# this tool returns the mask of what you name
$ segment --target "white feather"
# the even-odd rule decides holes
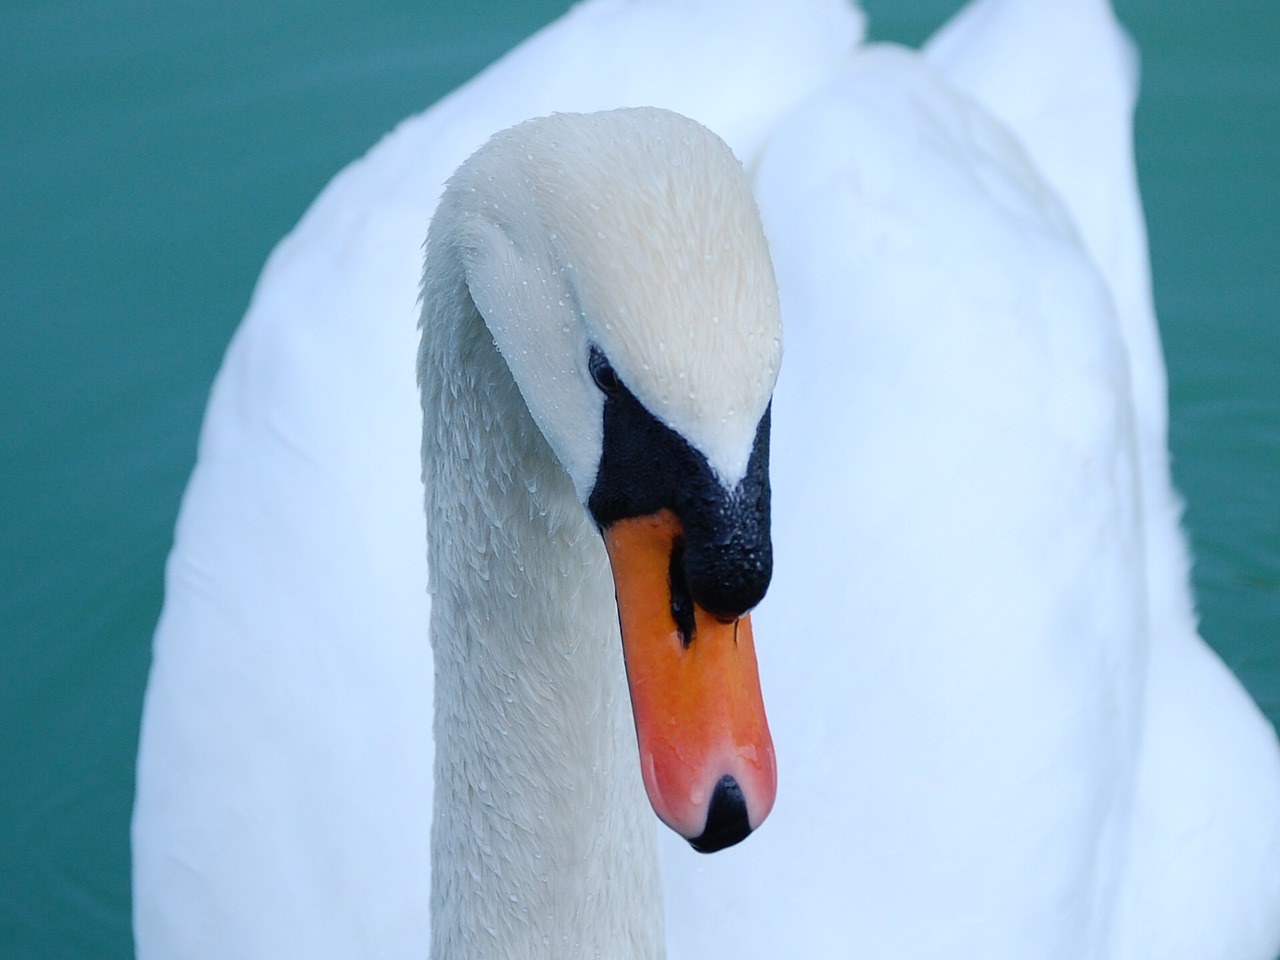
[[[780,285],[787,346],[774,407],[776,580],[756,619],[762,678],[781,765],[779,802],[770,821],[743,845],[707,859],[662,840],[668,950],[673,957],[1270,958],[1280,946],[1280,757],[1271,728],[1196,634],[1176,498],[1168,481],[1163,378],[1130,145],[1135,58],[1102,0],[980,0],[933,41],[925,55],[855,49],[862,21],[839,3],[587,1],[423,115],[409,121],[335,179],[270,259],[216,383],[171,555],[142,733],[134,825],[136,938],[140,957],[423,957],[429,942],[432,688],[414,368],[421,244],[444,179],[493,132],[535,115],[650,103],[706,122],[757,174],[757,191]],[[563,824],[631,790],[633,756],[619,756],[617,653],[592,650],[602,687],[573,695],[573,708],[612,716],[591,732],[603,762],[596,781],[561,768],[556,711],[546,708],[547,740],[528,744],[532,766],[592,797],[553,808]],[[523,450],[492,451],[493,482],[524,486],[563,546],[601,553],[576,505],[586,460],[563,444],[568,475]],[[652,884],[643,867],[635,877],[598,872],[598,885],[556,895],[579,912],[581,940],[561,923],[530,923],[527,956],[625,952],[600,932]],[[496,594],[512,584],[514,546],[475,541],[455,554],[485,569]],[[527,680],[482,657],[474,680],[515,704],[531,691]],[[494,890],[494,916],[518,917],[522,903]],[[585,589],[606,590],[598,572],[576,571]],[[659,918],[637,912],[624,925],[650,929]],[[643,865],[644,848],[609,853]],[[507,416],[527,416],[509,391]]]

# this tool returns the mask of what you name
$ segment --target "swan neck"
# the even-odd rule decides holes
[[[652,816],[643,795],[607,558],[566,474],[537,428],[469,293],[464,267],[446,240],[429,242],[419,374],[424,406],[423,460],[432,598],[431,631],[435,662],[435,784],[432,841],[432,957],[661,956],[663,939]]]

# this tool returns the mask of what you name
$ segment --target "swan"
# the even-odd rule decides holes
[[[703,956],[1270,957],[1280,945],[1280,777],[1274,733],[1196,634],[1165,444],[1163,378],[1128,138],[1134,62],[1105,2],[982,1],[969,6],[919,54],[860,46],[861,16],[839,3],[624,3],[590,0],[392,136],[337,178],[271,257],[216,382],[175,538],[144,715],[134,824],[136,941],[143,956],[422,956],[517,939],[512,955],[658,954]],[[687,848],[699,825],[664,803],[638,759],[616,638],[611,612],[583,600],[574,657],[594,657],[600,679],[538,718],[546,738],[521,775],[573,787],[516,812],[533,817],[533,831],[500,829],[491,816],[501,781],[470,720],[536,705],[523,672],[473,657],[499,697],[465,696],[471,673],[432,662],[426,623],[442,658],[439,624],[464,620],[448,563],[489,578],[493,611],[557,595],[508,585],[513,552],[433,544],[429,603],[418,438],[430,449],[414,381],[421,246],[442,182],[494,132],[534,116],[646,104],[668,107],[710,126],[748,166],[775,269],[787,351],[772,398],[773,584],[751,616],[778,765],[778,800],[768,822],[742,844],[702,858]],[[566,426],[567,411],[597,410],[603,388],[624,383],[732,477],[747,440],[664,404],[640,344],[594,342],[622,332],[571,320],[562,370],[523,369],[519,331],[491,330],[510,373],[476,340],[505,409],[480,414],[489,430],[532,421],[521,456],[488,454],[490,482],[546,498],[547,514],[522,515],[594,561],[572,572],[596,598],[612,593],[604,547],[587,513],[600,428]],[[496,243],[471,297],[487,322],[527,294]],[[537,832],[559,828],[581,875],[553,877]],[[659,831],[664,911],[660,912],[643,782],[674,830]],[[423,339],[423,403],[440,403],[454,390]],[[587,750],[600,747],[592,777],[561,778],[556,746]],[[460,847],[433,859],[429,807],[437,816],[479,816],[437,839]],[[453,755],[430,738],[433,704],[464,743]],[[535,915],[544,875],[570,917]],[[440,781],[469,807],[432,792],[436,767],[456,773]],[[603,824],[617,840],[601,848],[580,845]],[[612,263],[595,247],[592,277]],[[592,718],[557,730],[555,716]],[[772,361],[753,355],[767,386]]]

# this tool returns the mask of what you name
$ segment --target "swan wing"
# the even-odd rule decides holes
[[[1071,213],[1081,237],[1111,290],[1128,358],[1139,453],[1151,648],[1144,696],[1143,749],[1139,759],[1130,856],[1117,928],[1117,956],[1272,958],[1280,948],[1280,754],[1273,729],[1234,676],[1199,636],[1190,585],[1189,551],[1181,525],[1182,504],[1170,476],[1166,374],[1152,294],[1146,236],[1133,158],[1132,117],[1139,77],[1136,51],[1106,3],[1019,5],[984,0],[970,5],[930,41],[924,54],[955,85],[980,102],[1013,131]]]
[[[750,844],[705,863],[688,883],[668,872],[667,910],[674,957],[705,955],[1062,958],[1106,955],[1110,897],[1120,880],[1124,849],[1112,823],[1132,784],[1145,637],[1136,455],[1125,352],[1106,282],[1080,240],[1069,210],[1006,127],[911,52],[870,48],[847,73],[791,113],[766,149],[758,171],[758,194],[777,267],[787,349],[774,403],[775,579],[758,613],[761,674],[780,761],[775,817]],[[705,923],[718,910],[737,919]]]

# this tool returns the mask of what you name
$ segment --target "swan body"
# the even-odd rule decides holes
[[[970,6],[919,55],[858,45],[862,19],[841,4],[624,3],[589,0],[386,140],[335,179],[270,259],[215,385],[171,557],[144,718],[134,825],[136,934],[139,956],[417,956],[471,948],[477,955],[659,955],[664,921],[668,956],[1270,958],[1280,946],[1280,764],[1273,731],[1196,634],[1178,504],[1168,478],[1164,385],[1128,132],[1137,72],[1106,4],[983,0]],[[787,350],[773,403],[775,581],[753,618],[779,766],[779,801],[767,826],[742,845],[703,859],[661,830],[662,916],[615,641],[587,644],[599,687],[567,704],[584,722],[550,732],[529,755],[545,768],[577,731],[588,730],[605,765],[575,786],[559,823],[601,817],[622,847],[558,888],[552,902],[573,920],[528,923],[523,891],[542,881],[527,837],[489,833],[481,845],[437,862],[432,883],[433,709],[463,702],[466,673],[433,667],[419,456],[422,423],[414,367],[421,244],[444,179],[493,132],[532,116],[636,104],[667,106],[715,129],[751,170],[778,279]],[[517,433],[533,445],[493,469],[545,497],[537,521],[559,546],[545,555],[601,601],[574,609],[582,637],[614,637],[602,549],[581,505],[596,444],[589,430],[556,439],[526,377],[496,366],[503,416],[540,428]],[[482,886],[476,937],[538,933],[504,954],[430,930],[431,909],[448,912],[444,876]],[[518,670],[481,659],[500,705],[529,691]],[[503,551],[471,551],[475,565],[531,548],[528,534]],[[743,445],[707,432],[725,470]],[[454,580],[432,552],[436,604]],[[531,880],[521,891],[493,888],[503,875]]]
[[[1134,412],[1128,344],[1109,286],[1081,238],[1068,190],[1054,190],[1018,141],[917,57],[891,50],[866,50],[846,73],[792,111],[759,162],[756,187],[778,271],[788,347],[774,406],[776,578],[756,618],[761,636],[820,637],[829,608],[857,611],[851,626],[813,662],[794,644],[760,648],[767,702],[782,688],[786,715],[772,707],[781,789],[773,822],[747,845],[664,880],[673,956],[736,954],[1029,957],[1271,956],[1276,948],[1275,737],[1233,682],[1229,694],[1188,619],[1180,636],[1150,626],[1171,620],[1169,596],[1148,588],[1148,534],[1144,498],[1163,489],[1143,476],[1143,424]],[[1154,722],[1172,691],[1154,676],[1167,669],[1200,693],[1177,693],[1181,730]],[[1235,917],[1208,888],[1221,885],[1253,899]],[[1203,738],[1215,734],[1232,744],[1223,762]],[[840,693],[805,696],[835,674]],[[1171,870],[1169,858],[1196,856],[1198,868]],[[1165,921],[1153,924],[1152,899],[1162,897]]]

